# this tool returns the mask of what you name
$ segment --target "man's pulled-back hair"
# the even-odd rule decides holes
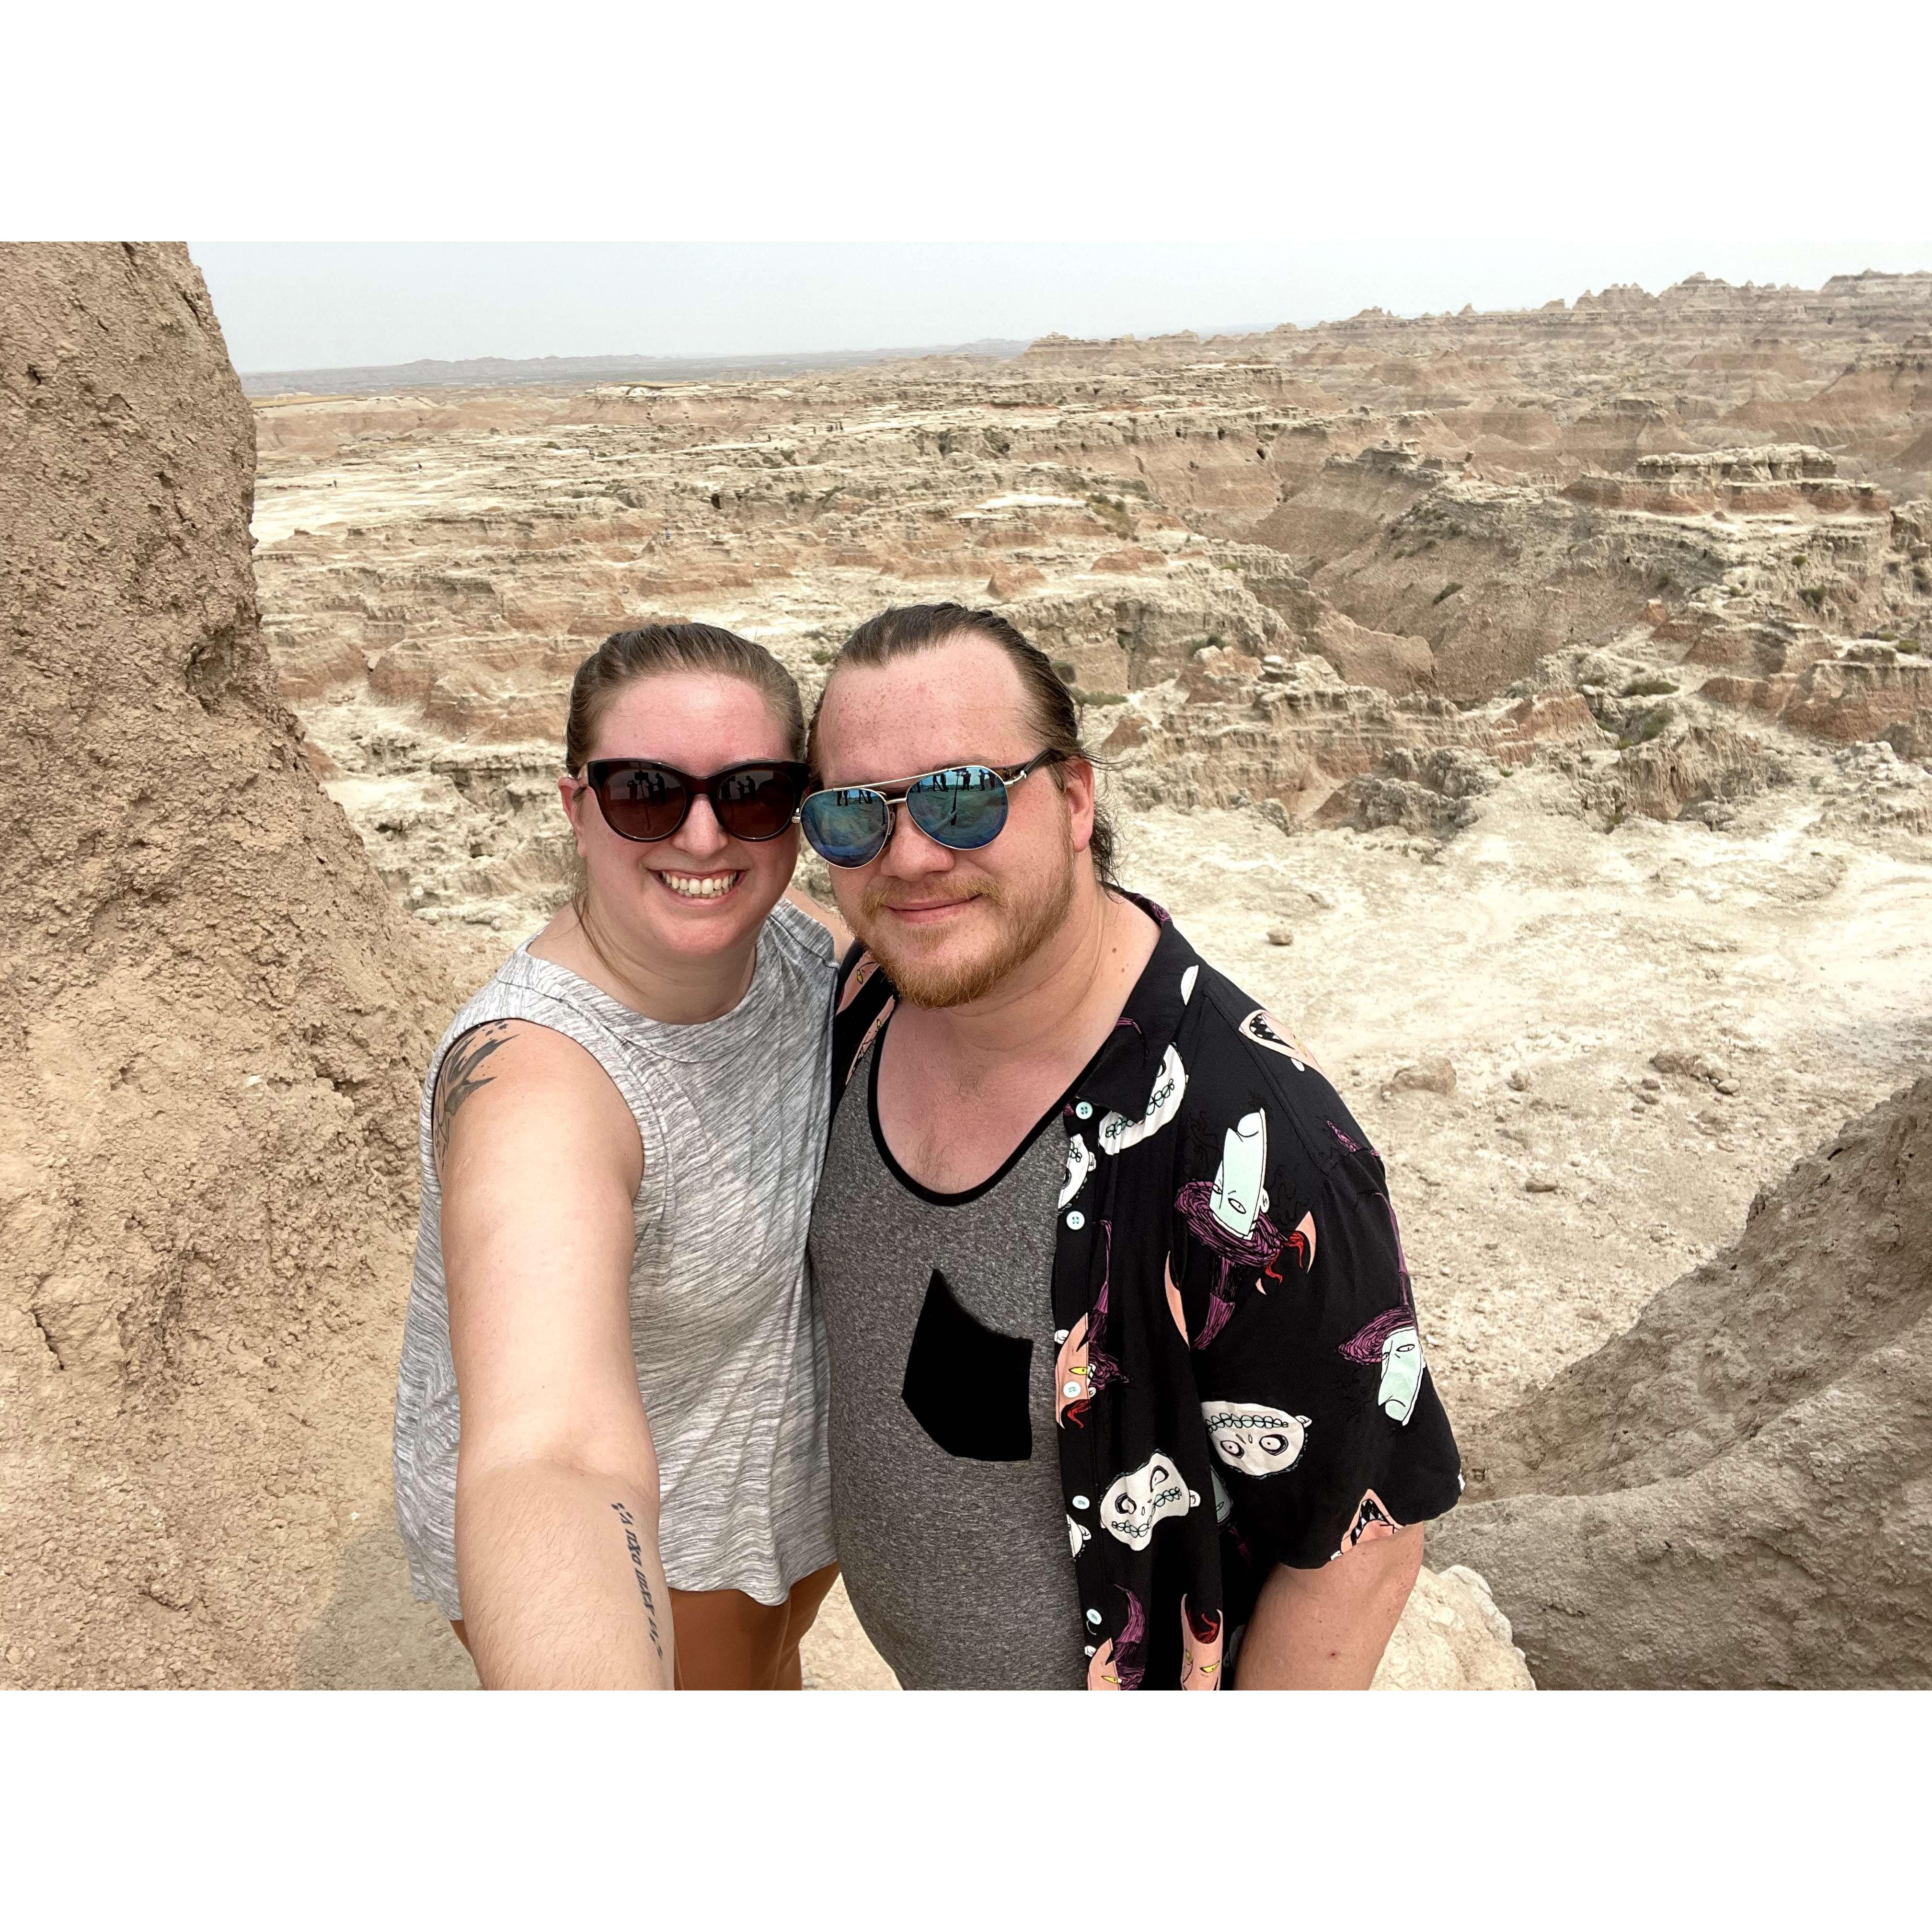
[[[1080,737],[1078,708],[1049,659],[1005,618],[994,611],[948,602],[887,609],[859,626],[844,642],[828,676],[826,689],[838,670],[848,665],[873,668],[966,637],[984,639],[1003,651],[1018,674],[1029,720],[1040,736],[1040,748],[1093,764],[1096,760]],[[1112,821],[1096,801],[1089,849],[1098,878],[1106,886],[1114,884],[1115,832]],[[825,698],[822,690],[812,722],[808,759],[818,769],[818,729]],[[1048,767],[1057,785],[1063,783],[1058,765]]]
[[[579,665],[573,680],[566,729],[565,765],[573,774],[581,771],[604,712],[621,690],[637,679],[668,673],[692,672],[738,678],[760,692],[784,734],[789,758],[802,760],[805,755],[806,728],[801,696],[790,673],[764,647],[719,626],[667,621],[615,633]]]

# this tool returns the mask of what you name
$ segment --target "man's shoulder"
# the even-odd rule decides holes
[[[1258,1107],[1269,1116],[1278,1153],[1286,1153],[1280,1130],[1287,1129],[1318,1166],[1331,1168],[1340,1155],[1366,1150],[1365,1136],[1315,1055],[1289,1022],[1204,960],[1176,1038],[1176,1050],[1188,1072],[1184,1107],[1190,1117],[1224,1129]]]

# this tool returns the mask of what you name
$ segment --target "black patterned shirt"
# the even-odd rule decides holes
[[[1160,907],[1130,895],[1160,926],[1158,941],[1112,1034],[1058,1108],[1066,1146],[1053,1270],[1058,1451],[1092,1689],[1217,1688],[1222,1663],[1274,1564],[1318,1568],[1358,1544],[1447,1511],[1462,1490],[1458,1453],[1426,1360],[1384,1164],[1320,1070],[1285,1026],[1197,955]],[[856,949],[845,971],[832,1057],[841,1082],[894,1003],[886,976]]]

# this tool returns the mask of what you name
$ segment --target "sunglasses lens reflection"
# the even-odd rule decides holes
[[[878,792],[864,789],[825,790],[808,796],[801,808],[801,826],[810,844],[830,864],[852,868],[868,863],[883,848],[890,830],[890,812],[885,798]]]
[[[776,768],[746,767],[722,776],[716,789],[715,808],[722,826],[732,836],[750,842],[764,842],[778,836],[788,825],[798,807],[801,786],[794,774]]]
[[[906,808],[919,829],[936,842],[954,850],[976,850],[989,843],[1004,826],[1008,810],[1007,788],[997,773],[982,766],[968,766],[934,773],[922,778],[907,792]]]
[[[648,766],[623,766],[603,774],[594,787],[605,821],[619,836],[633,841],[653,842],[668,837],[682,824],[688,808],[688,793],[681,781],[662,768]]]

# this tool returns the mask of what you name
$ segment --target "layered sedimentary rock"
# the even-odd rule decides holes
[[[319,792],[259,635],[250,558],[253,427],[200,278],[179,246],[0,248],[0,626],[5,629],[0,778],[0,1682],[16,1685],[284,1685],[318,1680],[332,1621],[362,1615],[358,1551],[387,1534],[386,1420],[414,1198],[413,1088],[449,979],[383,888],[340,811]],[[436,1675],[437,1634],[394,1604],[356,1669],[422,1682]]]
[[[500,928],[523,919],[565,876],[548,798],[566,689],[574,662],[615,624],[664,614],[722,621],[767,642],[812,686],[848,628],[884,604],[947,598],[1001,608],[1046,648],[1105,736],[1174,760],[1183,795],[1208,802],[1275,798],[1292,815],[1353,809],[1365,825],[1417,820],[1418,800],[1355,782],[1418,783],[1385,760],[1472,748],[1508,764],[1528,740],[1616,754],[1663,722],[1622,716],[1623,686],[1662,681],[1715,710],[1684,760],[1649,750],[1612,783],[1579,776],[1586,808],[1672,814],[1702,798],[1692,770],[1736,774],[1759,755],[1712,753],[1723,740],[1886,742],[1907,758],[1924,742],[1923,667],[1932,660],[1932,278],[1860,275],[1810,292],[1690,280],[1657,296],[1622,289],[1530,312],[1398,318],[1378,311],[1314,328],[1085,343],[1051,337],[1007,360],[946,356],[769,379],[262,399],[259,567],[274,663],[311,733],[311,759],[380,856],[386,877],[424,918]],[[1238,709],[1210,732],[1190,668],[1215,653],[1294,667],[1306,702]],[[1550,668],[1610,657],[1615,684],[1570,683],[1566,711]],[[1528,694],[1540,715],[1513,726],[1500,713]],[[1360,700],[1316,694],[1330,672]]]
[[[1490,1424],[1473,1450],[1470,1496],[1435,1537],[1436,1552],[1484,1570],[1544,1686],[1838,1687],[1932,1685],[1932,1079],[1922,1079],[1838,1133],[1753,1204],[1741,1238],[1656,1297],[1633,1328]],[[1669,1068],[1672,1079],[1708,1079],[1712,1070],[1680,1055]]]

